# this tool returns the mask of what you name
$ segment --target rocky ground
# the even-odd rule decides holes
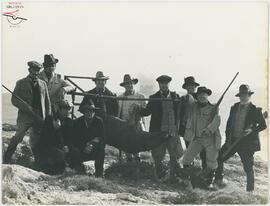
[[[186,186],[180,181],[171,182],[165,177],[162,181],[157,181],[154,177],[153,165],[151,161],[151,156],[149,152],[142,153],[142,163],[137,163],[117,162],[118,149],[106,146],[106,163],[105,178],[102,179],[87,175],[77,174],[72,170],[67,170],[64,174],[57,176],[51,176],[28,168],[33,160],[28,145],[28,138],[26,137],[24,141],[19,146],[14,158],[14,164],[10,165],[2,165],[2,203],[7,204],[107,204],[192,204],[266,204],[268,201],[268,170],[267,163],[256,157],[255,163],[256,183],[256,191],[252,193],[245,192],[245,175],[239,158],[237,155],[229,160],[225,165],[225,173],[228,183],[226,187],[215,191],[208,191],[200,189],[192,189]],[[13,127],[9,125],[4,127],[2,132],[3,148],[5,148],[11,137],[14,134]],[[87,171],[93,170],[93,162],[86,163]],[[196,160],[195,165],[200,163]]]

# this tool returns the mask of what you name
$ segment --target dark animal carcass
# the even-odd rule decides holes
[[[135,126],[129,124],[125,121],[118,118],[109,115],[105,115],[104,121],[106,132],[106,144],[113,146],[119,149],[129,153],[137,153],[143,151],[147,151],[152,149],[158,146],[169,138],[166,132],[153,132],[137,131]]]

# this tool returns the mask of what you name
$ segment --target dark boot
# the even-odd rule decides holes
[[[9,144],[5,153],[4,152],[3,163],[6,164],[10,164],[11,162],[12,155],[13,155],[16,150],[17,146],[20,143],[15,140],[17,139],[12,138]]]
[[[254,171],[252,171],[247,173],[246,172],[247,178],[247,183],[246,190],[249,191],[254,191],[254,181],[255,183],[254,176]]]
[[[155,170],[156,176],[159,180],[160,179],[165,176],[166,172],[166,170],[165,170],[163,165],[162,162],[155,162]]]

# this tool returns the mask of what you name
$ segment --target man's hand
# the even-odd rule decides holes
[[[55,129],[59,129],[61,126],[61,121],[58,119],[54,120],[53,121],[53,126]]]
[[[245,130],[244,131],[244,136],[248,136],[252,131],[252,130],[253,129],[249,128]]]
[[[92,146],[93,147],[91,143],[89,143],[91,142],[87,143],[86,147],[85,147],[83,152],[86,154],[90,154],[92,150]]]
[[[212,135],[212,132],[207,128],[205,128],[202,133],[203,138],[204,137],[208,137]]]
[[[64,152],[67,153],[69,152],[68,146],[64,146],[63,149]]]

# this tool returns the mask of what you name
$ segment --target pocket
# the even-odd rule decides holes
[[[211,111],[204,111],[202,114],[203,118],[206,120],[210,120],[211,118]]]

